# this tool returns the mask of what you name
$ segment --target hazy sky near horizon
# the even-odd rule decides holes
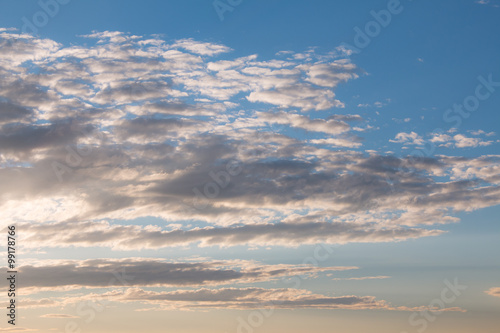
[[[18,315],[16,329],[2,320],[0,332],[230,332],[243,333],[404,332],[433,333],[498,332],[500,299],[499,239],[500,193],[500,43],[500,0],[283,1],[218,0],[212,1],[47,0],[22,2],[9,0],[0,2],[0,229],[15,223],[17,229],[19,276]]]

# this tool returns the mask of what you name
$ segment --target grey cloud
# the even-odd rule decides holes
[[[72,128],[70,123],[63,122],[46,125],[34,125],[17,124],[10,126],[3,126],[0,136],[0,147],[2,150],[19,152],[28,152],[37,148],[56,147],[70,144],[75,142],[78,137],[82,136],[81,132],[88,131],[92,131],[91,127],[84,128],[75,126]]]
[[[169,138],[174,139],[181,133],[186,133],[189,128],[194,130],[197,126],[197,122],[188,119],[170,118],[162,118],[150,116],[148,117],[139,117],[132,119],[127,119],[122,121],[115,133],[120,140],[127,140],[131,138],[141,139],[146,143],[162,142]]]
[[[250,225],[215,228],[211,227],[169,231],[158,229],[150,230],[137,226],[114,225],[104,222],[61,222],[46,224],[23,224],[23,243],[30,247],[92,246],[106,246],[126,250],[180,246],[197,243],[201,246],[234,246],[238,245],[283,246],[298,246],[303,244],[364,242],[385,242],[398,241],[428,236],[440,235],[444,231],[397,227],[379,228],[372,224],[337,223],[319,222],[285,223]]]
[[[0,102],[0,124],[4,123],[15,122],[19,122],[27,119],[28,117],[33,114],[33,111],[27,108],[10,103],[6,102]]]
[[[0,134],[0,180],[2,184],[0,219],[33,222],[94,221],[101,219],[133,219],[146,216],[154,216],[174,223],[191,219],[226,228],[213,231],[188,231],[181,242],[212,242],[221,233],[229,244],[239,237],[279,244],[289,241],[275,236],[279,228],[290,227],[277,222],[305,210],[313,211],[325,225],[310,225],[312,230],[289,231],[307,243],[316,239],[315,231],[322,230],[333,238],[339,227],[336,223],[363,217],[362,223],[374,223],[371,231],[398,230],[392,239],[426,236],[429,230],[403,227],[454,222],[451,213],[499,204],[499,157],[464,158],[440,156],[414,159],[369,155],[351,149],[362,147],[362,138],[353,135],[349,122],[362,120],[361,116],[336,114],[331,110],[321,113],[323,119],[300,113],[343,106],[335,96],[335,88],[339,83],[355,78],[358,69],[351,62],[309,52],[290,55],[289,61],[276,60],[258,61],[258,55],[222,60],[216,56],[230,49],[218,44],[185,40],[170,42],[115,32],[96,32],[86,37],[101,41],[92,46],[63,46],[51,41],[2,31],[0,39],[5,46],[0,53],[0,93],[2,97],[0,121],[5,122]],[[239,161],[241,169],[208,203],[205,209],[194,208],[195,188],[203,193],[205,185],[215,182],[212,175],[222,172],[231,161]],[[312,140],[307,141],[291,132],[271,133],[267,122],[315,132]],[[68,166],[68,172],[59,180],[52,168],[55,162]],[[87,147],[90,153],[77,157],[68,155],[68,149]],[[356,229],[345,232],[344,242],[355,239]],[[366,220],[364,214],[389,216],[393,218]],[[90,136],[71,129],[71,124],[90,131]],[[425,209],[427,218],[414,212]]]
[[[160,260],[141,258],[132,258],[128,259],[95,259],[80,261],[63,261],[33,265],[24,265],[19,268],[19,274],[23,274],[23,290],[35,292],[42,290],[54,290],[72,288],[97,288],[120,287],[184,286],[217,285],[240,283],[251,283],[263,281],[270,281],[282,277],[300,275],[312,275],[322,272],[329,271],[355,269],[357,267],[318,267],[299,265],[265,265],[254,262],[242,261],[182,262],[167,262]]]
[[[166,82],[148,81],[143,82],[118,82],[115,86],[107,87],[96,94],[91,100],[92,101],[101,104],[121,104],[153,99],[158,98],[163,98],[169,96],[172,92],[169,86]]]
[[[204,289],[189,291],[163,292],[144,291],[144,290],[130,288],[124,294],[116,297],[117,300],[150,303],[178,308],[200,309],[205,308],[248,309],[264,308],[271,307],[277,309],[303,309],[307,308],[328,309],[384,309],[389,307],[385,301],[378,301],[373,297],[346,296],[334,297],[315,294],[304,290],[288,289],[273,289],[251,288],[240,289],[234,288],[225,288],[216,290]]]
[[[345,59],[341,59],[330,63],[323,63],[311,65],[302,65],[301,67],[305,68],[308,76],[308,81],[316,85],[328,87],[333,87],[337,86],[340,82],[344,82],[350,79],[357,78],[359,74],[356,74],[357,69],[355,65]]]
[[[82,296],[54,298],[50,304],[38,304],[29,299],[25,300],[29,307],[38,307],[42,306],[53,307],[61,307],[91,300],[97,302],[130,302],[142,304],[146,307],[140,311],[177,310],[235,309],[239,310],[264,309],[271,311],[277,309],[326,309],[331,310],[338,309],[365,310],[369,309],[376,310],[405,311],[430,311],[430,307],[422,306],[418,307],[394,306],[383,300],[378,300],[372,296],[357,296],[353,295],[337,296],[329,296],[318,294],[305,290],[287,288],[275,289],[266,289],[253,287],[247,288],[230,288],[210,289],[204,288],[192,290],[160,291],[152,291],[134,287],[118,290],[114,289],[100,294],[94,293]],[[434,307],[432,312],[446,312],[451,311],[466,312],[462,309],[457,307],[439,309]]]
[[[328,117],[327,119],[332,119],[336,120],[349,122],[362,121],[363,119],[361,116],[357,115],[346,114],[346,115],[339,114],[337,115],[333,115]]]

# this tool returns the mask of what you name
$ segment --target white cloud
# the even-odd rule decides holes
[[[259,102],[273,104],[285,108],[293,107],[301,109],[305,111],[314,110],[323,110],[335,107],[343,108],[345,104],[340,101],[335,99],[335,94],[331,91],[326,90],[320,91],[307,84],[302,84],[283,88],[279,88],[275,90],[259,91],[251,92],[247,98],[251,102]]]
[[[451,147],[460,148],[474,148],[482,146],[488,146],[494,143],[494,141],[485,141],[481,138],[477,138],[468,137],[462,134],[457,134],[452,136],[447,134],[434,133],[430,140],[432,142],[436,143],[440,143],[440,146],[451,148]],[[490,134],[490,136],[495,134],[486,133],[483,131],[473,131],[472,134],[475,135],[486,135]]]
[[[383,101],[376,101],[373,103],[372,104],[368,103],[360,103],[356,106],[359,107],[363,108],[370,107],[381,108],[388,105],[391,101],[391,100],[392,99],[388,98]]]
[[[175,42],[171,47],[174,48],[180,48],[185,49],[191,52],[202,55],[213,56],[222,53],[226,53],[232,50],[228,47],[223,45],[203,42],[194,41],[193,39],[182,39]]]
[[[361,143],[351,139],[345,138],[327,138],[325,139],[318,139],[310,140],[309,142],[313,144],[326,145],[328,145],[336,147],[341,147],[356,148],[362,146],[362,144]]]
[[[414,132],[407,133],[405,132],[401,132],[397,134],[396,133],[395,139],[388,140],[391,141],[389,142],[417,145],[422,145],[424,142],[423,138],[416,133]]]

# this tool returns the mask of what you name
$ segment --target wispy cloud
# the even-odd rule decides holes
[[[497,297],[500,297],[500,287],[494,287],[484,292],[487,293],[489,295]]]
[[[326,267],[319,267],[303,265],[267,265],[259,262],[240,260],[191,262],[169,262],[157,259],[141,258],[129,258],[127,259],[95,259],[78,261],[72,260],[61,260],[43,261],[32,264],[24,265],[19,268],[19,274],[24,274],[23,287],[23,293],[35,293],[42,290],[64,290],[84,288],[99,288],[122,287],[126,279],[126,286],[155,287],[225,285],[239,283],[251,283],[276,280],[284,277],[300,275],[312,277],[322,272],[358,269],[352,266]],[[54,274],[58,275],[58,279],[53,279]]]
[[[315,244],[319,242],[336,243],[340,244],[354,242],[383,242],[398,241],[415,238],[440,235],[443,231],[414,228],[390,227],[376,227],[371,223],[348,224],[341,222],[332,223],[328,222],[316,222],[261,224],[229,227],[212,227],[174,230],[170,231],[163,230],[158,226],[150,226],[146,227],[134,226],[115,225],[104,222],[82,222],[76,223],[58,222],[60,223],[30,224],[20,224],[23,229],[23,241],[29,247],[56,247],[79,246],[85,247],[106,246],[123,250],[135,250],[147,248],[157,248],[181,246],[196,244],[203,247],[208,246],[226,247],[239,245],[266,246],[282,246],[291,247],[306,244]]]
[[[326,309],[331,310],[340,309],[363,310],[421,311],[430,309],[435,312],[443,312],[452,311],[465,312],[460,308],[456,307],[450,308],[432,308],[425,306],[416,307],[394,306],[383,300],[378,300],[372,296],[357,296],[353,295],[337,296],[328,296],[314,293],[305,290],[285,288],[277,289],[251,288],[230,288],[212,289],[204,288],[192,290],[162,291],[154,291],[137,288],[127,288],[123,290],[113,290],[103,293],[92,293],[84,296],[64,297],[54,297],[51,304],[45,307],[58,307],[95,300],[100,300],[104,302],[137,303],[144,306],[137,311],[187,310],[222,309],[234,309],[239,310],[262,309]]]

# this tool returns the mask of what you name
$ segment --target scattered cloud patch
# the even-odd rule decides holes
[[[498,287],[494,287],[492,288],[488,289],[490,290],[485,291],[486,294],[497,297],[500,297],[500,288]]]

